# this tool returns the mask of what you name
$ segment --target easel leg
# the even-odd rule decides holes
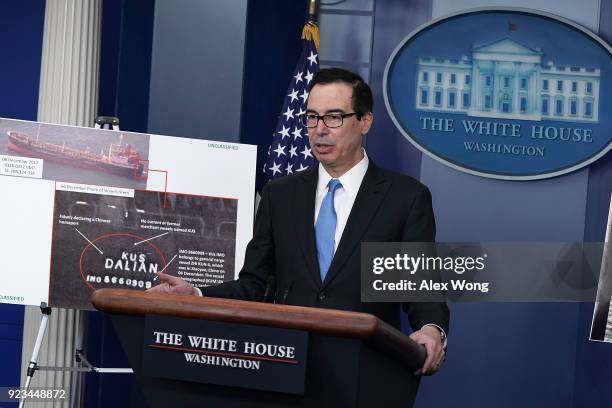
[[[49,317],[51,313],[51,308],[47,306],[47,304],[43,302],[40,306],[42,317],[32,355],[30,362],[28,366],[25,387],[26,395],[35,372],[38,368],[37,361],[43,339],[45,334],[48,321]],[[19,408],[23,407],[25,403],[25,398],[21,399],[19,404]]]

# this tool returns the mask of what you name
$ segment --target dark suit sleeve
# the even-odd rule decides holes
[[[407,217],[403,230],[403,242],[431,242],[435,241],[435,234],[436,230],[432,204],[431,194],[427,188],[423,186],[417,195]],[[434,324],[440,326],[448,335],[449,323],[449,310],[446,302],[411,302],[402,304],[403,310],[407,313],[411,326],[415,330],[419,330],[423,325],[430,324]]]
[[[228,298],[257,301],[262,301],[269,276],[275,274],[274,240],[272,227],[270,191],[269,184],[264,187],[255,221],[254,236],[246,247],[245,262],[237,280],[231,281],[215,286],[200,288],[204,296]]]

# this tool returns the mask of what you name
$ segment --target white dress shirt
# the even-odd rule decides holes
[[[334,208],[336,212],[337,219],[334,246],[334,253],[336,251],[358,192],[363,179],[367,170],[369,164],[369,160],[364,150],[364,156],[355,166],[338,178],[342,186],[335,191],[334,198]],[[322,202],[328,191],[328,183],[333,177],[329,175],[322,165],[318,165],[318,179],[315,202],[314,217],[315,225]]]

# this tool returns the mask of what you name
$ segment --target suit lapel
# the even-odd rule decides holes
[[[317,257],[314,229],[314,206],[316,195],[316,191],[318,176],[318,166],[314,166],[302,173],[296,188],[296,223],[297,235],[300,240],[300,247],[305,259],[306,265],[309,273],[315,281],[317,286],[321,286],[321,281]]]
[[[327,286],[338,274],[341,270],[344,264],[360,243],[362,237],[368,228],[382,201],[389,186],[389,182],[379,170],[371,161],[360,187],[348,219],[339,244],[323,284],[323,288]]]

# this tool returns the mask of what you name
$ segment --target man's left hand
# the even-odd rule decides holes
[[[440,367],[445,357],[445,352],[443,348],[440,331],[435,326],[424,326],[419,330],[412,333],[409,337],[418,344],[425,346],[427,354],[423,367],[415,372],[415,375],[430,375],[435,373]]]

